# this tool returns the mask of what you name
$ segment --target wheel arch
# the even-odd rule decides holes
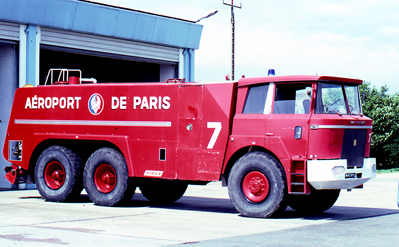
[[[228,184],[228,179],[230,172],[236,161],[242,157],[244,155],[251,152],[258,151],[266,153],[275,158],[278,163],[281,167],[281,168],[285,173],[285,170],[279,159],[274,153],[267,149],[261,146],[245,146],[247,147],[242,147],[242,148],[235,151],[230,157],[228,161],[224,167],[221,177],[222,182],[222,186],[227,186]]]

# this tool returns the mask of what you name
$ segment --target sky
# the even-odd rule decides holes
[[[269,0],[234,0],[235,5],[243,4],[241,9],[235,8],[235,80],[239,79],[243,74],[247,77],[256,77],[267,76],[268,69],[273,68],[277,75],[324,75],[354,78],[366,81],[377,87],[388,85],[391,93],[399,93],[399,0],[300,0],[273,1]],[[200,21],[203,28],[199,50],[195,50],[195,81],[216,81],[224,80],[226,74],[231,74],[231,8],[223,4],[223,0],[204,0],[197,1],[189,0],[91,0],[98,2],[194,21],[203,16],[212,9],[217,9],[218,13],[211,17]],[[224,0],[227,3],[231,4],[231,0]]]

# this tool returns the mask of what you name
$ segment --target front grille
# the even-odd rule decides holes
[[[347,159],[347,168],[359,167],[357,168],[363,167],[363,163],[365,152],[367,137],[367,130],[363,129],[345,129],[344,133],[342,149],[341,154],[341,159]]]

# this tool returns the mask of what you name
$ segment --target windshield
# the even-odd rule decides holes
[[[318,87],[316,101],[316,106],[315,113],[322,114],[336,114],[341,115],[345,114],[356,115],[361,115],[362,113],[359,96],[358,86],[333,84],[323,83],[318,83]]]

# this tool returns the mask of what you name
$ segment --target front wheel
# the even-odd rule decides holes
[[[242,216],[263,218],[272,216],[284,210],[286,206],[285,200],[286,190],[286,178],[283,170],[278,161],[268,154],[261,152],[251,152],[240,158],[234,165],[230,173],[228,181],[228,188],[229,196],[233,204]]]
[[[51,146],[43,151],[37,161],[35,169],[35,177],[36,185],[40,194],[48,201],[58,202],[76,199],[80,194],[83,188],[82,173],[83,168],[81,160],[78,155],[69,149],[61,146]]]
[[[129,178],[128,175],[127,163],[123,155],[117,151],[111,148],[101,148],[93,153],[89,158],[86,163],[84,171],[84,186],[89,197],[95,204],[103,206],[113,206],[121,204],[131,199],[134,194],[136,187]]]
[[[314,214],[321,213],[327,210],[333,206],[338,198],[341,190],[318,190],[312,189],[310,195],[289,195],[288,200],[288,205],[296,211],[307,214]]]

